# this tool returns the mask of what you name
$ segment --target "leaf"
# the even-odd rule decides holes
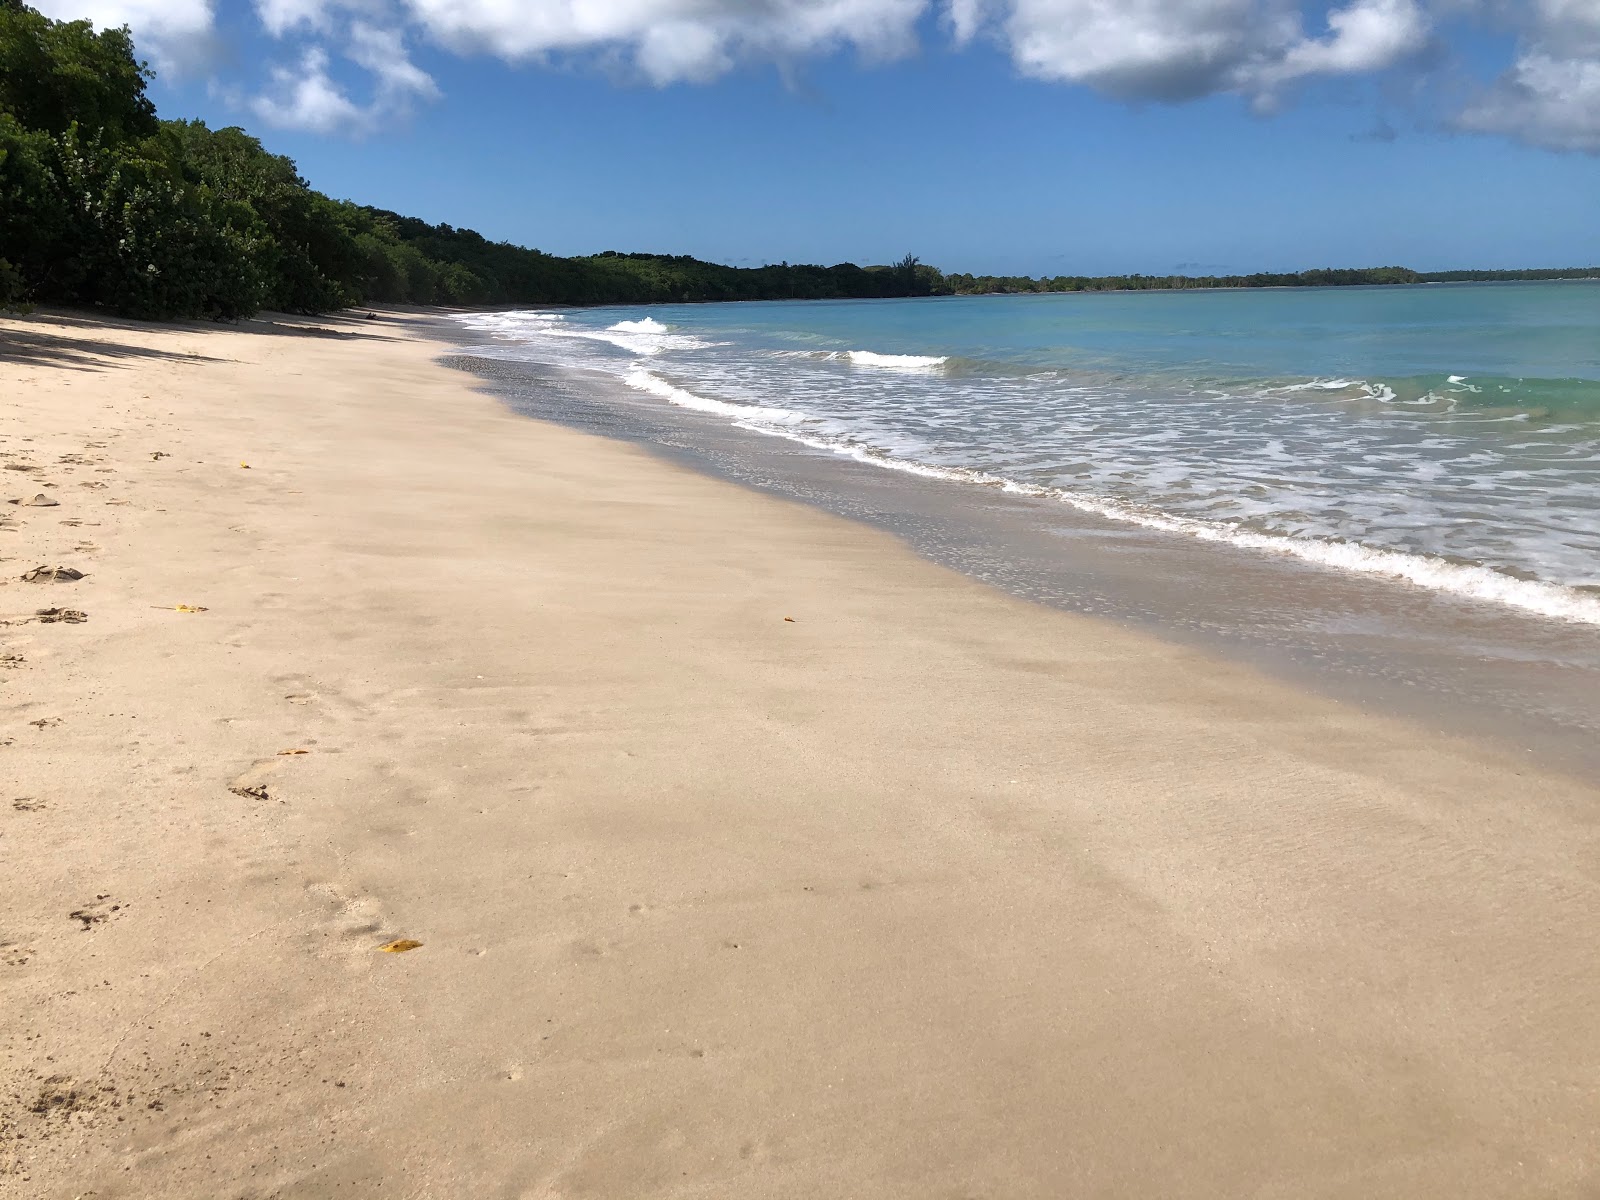
[[[795,623],[795,619],[787,616],[782,619],[788,623]]]
[[[304,755],[309,753],[307,749],[296,748],[292,749],[287,749],[277,752],[278,756],[285,756]]]
[[[209,610],[204,606],[193,606],[185,604],[180,604],[175,607],[175,611],[182,613],[201,613]]]
[[[239,465],[241,469],[250,469],[250,465],[248,463],[241,461]]]
[[[404,953],[421,947],[424,943],[410,939],[396,939],[378,947],[379,951],[387,953]]]

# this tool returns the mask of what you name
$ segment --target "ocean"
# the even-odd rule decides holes
[[[460,318],[494,340],[489,353],[605,372],[648,397],[879,466],[1043,497],[1120,521],[1316,562],[1330,569],[1377,574],[1557,618],[1600,625],[1600,284],[1522,284],[974,297],[846,302],[784,302],[493,313]]]

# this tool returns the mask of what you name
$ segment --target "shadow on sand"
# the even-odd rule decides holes
[[[81,370],[113,370],[132,362],[164,361],[201,363],[229,361],[206,354],[129,345],[91,336],[113,330],[137,332],[169,330],[204,337],[213,333],[247,333],[272,336],[398,340],[394,334],[380,331],[384,322],[396,320],[396,315],[368,318],[363,315],[338,315],[313,318],[271,314],[231,323],[177,322],[143,322],[99,314],[42,309],[31,315],[18,318],[18,326],[0,330],[0,362]]]

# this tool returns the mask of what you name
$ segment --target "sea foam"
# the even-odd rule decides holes
[[[794,410],[732,404],[694,394],[636,367],[625,379],[630,386],[667,400],[676,406],[734,419],[741,426],[881,468],[954,483],[992,487],[1013,494],[1055,501],[1093,515],[1158,531],[1300,560],[1320,567],[1377,576],[1467,600],[1500,604],[1547,617],[1600,626],[1600,599],[1577,589],[1543,581],[1520,579],[1484,566],[1453,563],[1433,557],[1371,547],[1353,542],[1257,532],[1233,522],[1196,519],[1079,490],[1030,484],[976,469],[932,464],[879,451],[847,437],[828,435],[806,427],[817,423],[816,418]]]
[[[764,427],[762,432],[777,432],[769,427],[798,425],[809,419],[805,414],[780,408],[740,405],[701,396],[680,388],[640,367],[634,367],[623,376],[623,382],[632,388],[656,396],[676,406],[734,419],[739,424],[752,428]]]
[[[854,366],[915,373],[937,371],[943,367],[948,360],[942,356],[925,356],[898,354],[888,354],[865,350],[849,350],[841,354]]]

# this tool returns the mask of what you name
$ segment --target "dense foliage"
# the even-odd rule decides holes
[[[270,153],[239,128],[212,130],[200,121],[159,120],[144,91],[151,72],[137,58],[127,30],[96,31],[89,21],[52,21],[18,0],[0,0],[0,307],[32,302],[96,306],[144,317],[196,315],[233,319],[266,308],[314,313],[367,301],[470,305],[853,298],[987,293],[1403,283],[1449,279],[1570,277],[1600,272],[1454,272],[1428,276],[1397,268],[1198,278],[1141,276],[1028,278],[946,275],[910,256],[887,266],[777,264],[737,269],[686,257],[618,252],[569,259],[483,238],[478,233],[331,199],[311,189],[291,160]]]

